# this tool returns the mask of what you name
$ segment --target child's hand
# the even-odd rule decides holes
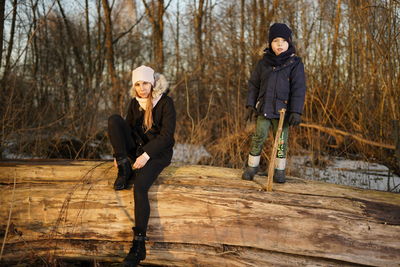
[[[114,157],[114,167],[118,168],[116,167],[118,167],[116,159]]]
[[[251,121],[254,113],[256,113],[256,109],[255,108],[251,106],[247,106],[247,111],[245,117],[245,121],[248,122],[246,121]]]
[[[301,120],[301,114],[293,112],[294,113],[290,113],[289,118],[289,125],[292,126],[296,126],[300,124]]]

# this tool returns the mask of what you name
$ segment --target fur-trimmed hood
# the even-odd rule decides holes
[[[164,75],[159,73],[155,73],[154,75],[155,81],[155,85],[153,89],[152,94],[153,99],[155,99],[159,97],[159,96],[167,91],[169,85],[167,80]],[[132,86],[129,93],[132,99],[136,97],[136,92],[133,84]]]

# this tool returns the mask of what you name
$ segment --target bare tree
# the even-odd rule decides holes
[[[0,4],[0,66],[2,66],[2,62],[3,48],[3,36],[4,28],[5,10],[5,1],[1,1]]]
[[[13,4],[12,6],[13,10],[12,15],[12,20],[10,32],[10,37],[8,43],[8,47],[6,56],[6,60],[4,69],[3,78],[3,82],[5,82],[10,71],[11,63],[11,57],[13,49],[14,41],[15,30],[17,14],[17,9],[18,5],[17,0],[13,0]]]
[[[151,0],[149,4],[146,0],[142,0],[146,10],[146,14],[147,14],[152,26],[152,43],[153,59],[155,66],[156,71],[163,72],[165,59],[164,58],[164,20],[163,20],[166,10],[171,2],[171,0],[164,6],[164,0]]]
[[[120,84],[115,68],[114,61],[113,36],[112,29],[111,13],[111,9],[108,3],[108,0],[102,0],[103,8],[105,19],[105,36],[106,42],[105,40],[106,50],[106,56],[108,67],[108,71],[110,76],[111,82],[111,94],[113,97],[113,106],[115,110],[119,110],[120,113],[122,113],[122,107],[121,102],[122,100]]]

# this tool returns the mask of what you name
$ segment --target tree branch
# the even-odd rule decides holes
[[[313,124],[301,123],[300,126],[310,128],[316,129],[331,135],[335,137],[335,138],[339,136],[338,135],[351,137],[352,138],[362,143],[364,143],[370,145],[384,148],[394,150],[396,149],[394,145],[385,144],[373,141],[368,140],[362,137],[355,134],[353,134],[340,130],[332,128],[325,127],[318,125]]]
[[[128,30],[122,33],[116,38],[115,39],[115,40],[111,43],[116,44],[119,40],[120,39],[127,34],[132,31],[135,26],[138,25],[143,18],[144,17],[144,13],[136,22],[135,24],[131,26]]]

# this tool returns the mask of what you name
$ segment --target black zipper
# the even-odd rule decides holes
[[[277,91],[276,89],[277,83],[277,79],[278,75],[276,73],[275,76],[276,76],[275,78],[274,93],[273,91],[274,95],[273,103],[274,109],[274,114],[276,110]],[[275,72],[276,67],[273,67],[273,72]]]

